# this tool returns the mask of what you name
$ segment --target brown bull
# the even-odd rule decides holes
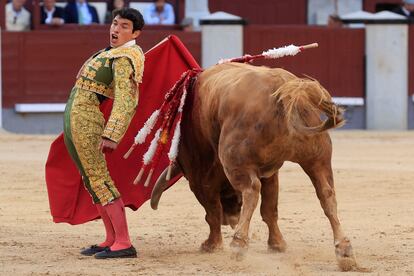
[[[330,138],[326,130],[340,126],[344,123],[341,110],[332,102],[329,93],[315,80],[301,79],[282,69],[272,69],[236,63],[226,63],[209,68],[200,74],[195,84],[192,101],[187,104],[182,124],[182,134],[178,158],[178,165],[173,168],[173,174],[183,173],[188,180],[191,189],[206,211],[206,220],[210,228],[209,238],[202,244],[202,249],[209,252],[222,247],[221,224],[229,224],[236,229],[231,245],[237,254],[243,253],[248,245],[248,234],[250,221],[261,194],[262,200],[260,209],[262,218],[269,228],[268,245],[270,249],[284,252],[286,245],[277,223],[278,215],[278,173],[285,160],[298,163],[311,179],[322,207],[330,222],[333,232],[336,256],[340,264],[348,263],[348,269],[355,265],[351,244],[342,229],[338,218],[331,161],[332,147]],[[156,210],[160,196],[166,187],[165,171],[160,177],[153,191],[151,202],[152,207]]]

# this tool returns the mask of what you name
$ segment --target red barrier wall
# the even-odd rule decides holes
[[[95,52],[108,44],[108,30],[105,28],[101,30],[67,31],[43,31],[21,32],[3,32],[2,42],[3,54],[3,107],[13,107],[15,103],[65,102],[74,83],[76,74],[84,61]],[[166,30],[151,31],[147,30],[144,35],[137,40],[138,44],[146,51],[170,34],[175,34],[180,38],[198,62],[201,58],[201,34],[196,32],[186,32]]]
[[[223,11],[239,16],[247,20],[251,24],[307,24],[307,0],[288,0],[281,1],[271,0],[273,1],[265,0],[257,0],[253,1],[239,0],[209,0],[209,6],[210,12]]]
[[[3,74],[3,107],[12,107],[17,103],[65,102],[72,86],[77,72],[86,58],[99,49],[105,47],[108,37],[107,28],[88,30],[59,30],[23,32],[3,32],[2,41],[3,54],[2,58]],[[275,60],[258,60],[253,64],[284,68],[300,76],[306,74],[319,80],[334,96],[349,97],[365,97],[365,67],[364,62],[365,34],[363,29],[333,29],[321,27],[289,26],[276,26],[250,25],[245,27],[244,36],[244,53],[256,54],[270,48],[293,44],[297,45],[318,42],[319,48],[308,50],[293,57],[286,57]],[[169,34],[178,35],[199,63],[201,59],[201,34],[196,32],[186,32],[171,30],[146,30],[144,35],[138,39],[138,43],[146,51]],[[409,95],[414,94],[414,39],[414,25],[410,25],[409,33]]]
[[[246,26],[244,34],[244,52],[250,54],[257,54],[270,48],[279,47],[291,44],[298,45],[319,42],[319,48],[307,50],[293,57],[286,57],[275,60],[264,60],[256,61],[255,64],[260,64],[272,67],[280,67],[288,70],[300,76],[308,75],[320,81],[323,86],[327,88],[330,93],[335,96],[348,97],[364,97],[365,93],[365,85],[364,81],[365,77],[364,61],[365,45],[365,30],[359,29],[312,27],[285,26],[254,26]]]
[[[409,78],[408,76],[409,82],[409,95],[413,95],[414,93],[414,24],[411,24],[409,27],[409,72]]]

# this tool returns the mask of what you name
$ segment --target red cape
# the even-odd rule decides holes
[[[132,144],[135,136],[152,112],[159,108],[164,100],[164,96],[180,77],[182,73],[192,68],[200,68],[196,61],[177,37],[171,35],[145,54],[145,66],[143,82],[140,86],[139,102],[136,113],[127,132],[115,152],[106,155],[109,172],[122,196],[125,205],[134,210],[138,209],[144,202],[150,198],[152,189],[158,177],[169,162],[165,153],[161,159],[153,175],[151,183],[148,187],[144,187],[142,183],[134,186],[133,182],[140,168],[143,155],[147,150],[152,137],[147,137],[147,141],[142,145],[137,146],[129,158],[125,160],[123,156]],[[54,222],[66,222],[72,224],[81,224],[99,217],[97,210],[93,205],[91,197],[84,186],[79,172],[68,153],[63,140],[63,133],[51,145],[46,165],[46,179],[51,213]],[[108,101],[101,108],[107,120],[112,107],[112,101]],[[179,177],[171,180],[171,185],[177,181]]]

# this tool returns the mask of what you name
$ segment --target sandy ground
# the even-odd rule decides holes
[[[79,255],[79,249],[86,245],[99,242],[104,235],[100,220],[77,226],[53,223],[50,216],[44,176],[44,166],[52,136],[23,136],[0,132],[0,275],[345,275],[414,275],[414,132],[394,133],[336,131],[332,134],[334,147],[333,164],[340,218],[346,233],[351,239],[360,266],[367,268],[370,272],[340,272],[336,264],[331,230],[317,199],[310,181],[296,164],[286,163],[282,170],[280,180],[281,186],[279,207],[280,215],[279,225],[289,246],[285,253],[272,253],[267,251],[267,228],[261,220],[258,210],[254,214],[250,230],[250,247],[247,257],[241,261],[231,259],[230,243],[232,234],[231,227],[223,227],[224,251],[210,254],[199,252],[199,246],[208,236],[208,227],[204,219],[204,211],[191,192],[185,179],[179,182],[163,196],[158,211],[153,211],[147,202],[138,212],[127,211],[131,236],[139,254],[138,259],[114,260],[97,260]]]

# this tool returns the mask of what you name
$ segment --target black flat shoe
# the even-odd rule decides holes
[[[93,245],[88,248],[83,249],[80,253],[81,254],[87,256],[92,256],[107,249],[109,247],[101,247],[97,245]]]
[[[135,258],[137,257],[137,253],[136,249],[132,246],[130,248],[113,251],[108,247],[105,250],[95,254],[95,258],[97,259],[116,258]]]

